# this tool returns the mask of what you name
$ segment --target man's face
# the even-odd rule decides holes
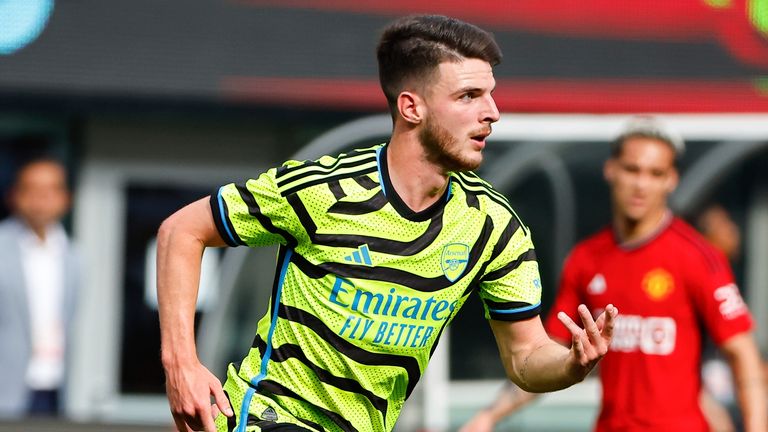
[[[701,230],[707,240],[714,246],[725,254],[730,259],[734,259],[738,258],[740,245],[740,231],[738,226],[723,207],[717,206],[713,206],[708,209],[700,216],[699,221]]]
[[[620,154],[606,162],[604,169],[604,173],[611,189],[614,210],[622,217],[634,222],[643,222],[656,217],[667,209],[667,198],[677,185],[678,175],[674,164],[675,154],[672,148],[668,144],[653,138],[639,138],[630,138],[625,141]]]
[[[26,222],[32,229],[41,229],[57,221],[66,213],[69,203],[69,194],[67,189],[64,169],[56,163],[47,162],[37,162],[27,166],[20,172],[11,196],[12,204],[16,215]]]
[[[496,85],[490,64],[480,59],[465,59],[460,62],[442,62],[433,76],[432,82],[427,84],[424,99],[427,112],[419,137],[429,160],[441,166],[447,171],[460,171],[477,169],[482,161],[482,151],[486,144],[486,138],[491,132],[491,124],[499,119],[499,113],[491,93]]]

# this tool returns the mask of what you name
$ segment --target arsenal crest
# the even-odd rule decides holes
[[[453,282],[460,278],[467,266],[469,255],[469,245],[458,243],[451,243],[444,247],[441,259],[441,267],[446,278],[451,282]]]

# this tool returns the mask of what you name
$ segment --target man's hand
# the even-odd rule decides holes
[[[199,431],[216,432],[216,427],[214,421],[216,414],[220,411],[227,416],[232,416],[233,412],[222,388],[220,381],[206,368],[196,360],[193,364],[186,366],[166,367],[166,390],[175,424],[179,432]],[[215,399],[215,403],[211,405],[211,395]]]
[[[161,224],[157,237],[157,288],[161,337],[162,362],[166,375],[166,390],[175,424],[180,432],[195,430],[215,432],[214,416],[219,410],[228,416],[233,414],[221,385],[217,378],[199,362],[196,353],[194,331],[194,317],[201,270],[201,258],[206,247],[217,247],[227,245],[218,233],[207,197],[184,207],[172,215]],[[211,407],[211,395],[216,401]]]
[[[572,337],[572,341],[570,353],[566,367],[576,376],[585,377],[594,367],[601,358],[607,353],[613,334],[615,319],[618,314],[618,309],[610,303],[596,320],[594,321],[589,310],[583,303],[577,309],[583,325],[583,329],[563,312],[558,312],[557,318],[570,330]]]

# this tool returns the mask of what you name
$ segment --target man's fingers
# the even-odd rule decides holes
[[[612,339],[615,322],[615,318],[618,313],[618,309],[610,303],[601,315],[602,325],[598,324],[601,329],[602,336],[606,339],[610,340]]]
[[[583,361],[585,354],[583,343],[580,335],[573,335],[572,340],[572,348],[575,353],[576,357],[579,361]]]
[[[212,412],[210,411],[206,413],[201,413],[201,418],[203,426],[205,432],[217,432],[217,431],[213,417],[209,414]]]
[[[174,416],[174,422],[176,426],[177,432],[190,432],[191,430],[187,425],[185,421],[181,418],[176,418],[178,417]]]
[[[600,339],[600,332],[589,310],[584,304],[578,306],[578,312],[580,316],[585,331],[590,340],[593,344],[598,343]]]
[[[558,319],[563,323],[574,336],[582,334],[582,330],[565,312],[559,312],[557,315]]]
[[[210,390],[213,395],[215,400],[215,404],[222,413],[229,417],[233,416],[233,412],[230,403],[223,390],[218,380],[215,380],[215,382],[211,383]]]
[[[572,349],[576,355],[576,357],[581,363],[586,355],[586,349],[584,345],[584,332],[581,327],[572,320],[568,315],[563,312],[559,312],[557,316],[560,321],[568,328],[572,335]]]
[[[611,304],[607,305],[605,311],[595,320],[586,306],[582,304],[578,308],[578,314],[583,324],[583,329],[564,312],[558,312],[557,317],[568,329],[572,335],[572,341],[571,352],[574,360],[583,367],[591,369],[597,361],[607,353],[613,333],[615,318],[618,314],[618,309]]]

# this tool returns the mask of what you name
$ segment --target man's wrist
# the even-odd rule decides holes
[[[565,362],[566,366],[566,375],[571,381],[571,385],[578,383],[583,381],[590,372],[590,368],[582,365],[577,362],[569,356]]]
[[[166,369],[194,366],[199,362],[195,352],[187,350],[161,349],[161,362],[165,370]]]

